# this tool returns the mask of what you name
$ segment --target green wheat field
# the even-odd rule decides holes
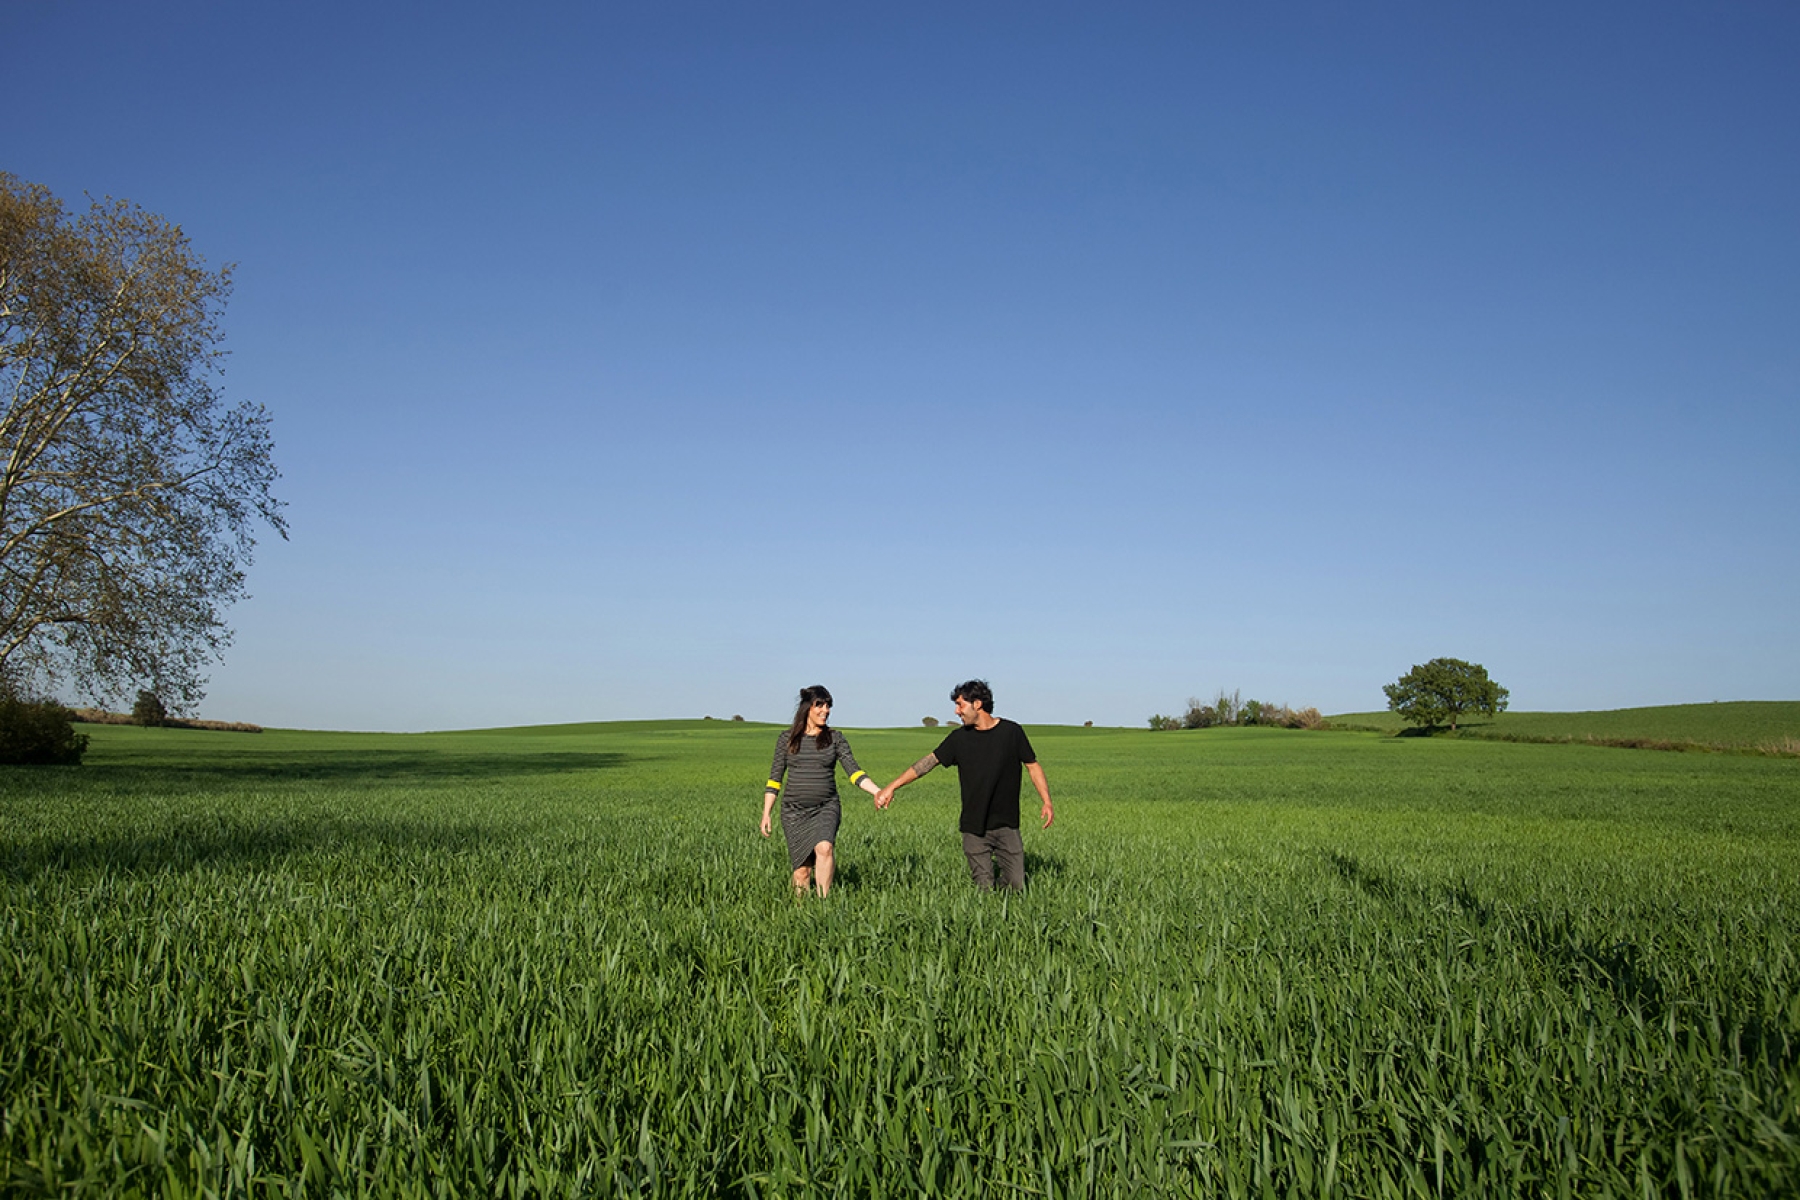
[[[1774,1196],[1800,1193],[1800,759],[1780,753],[1664,751],[1567,744],[1254,729],[1161,732],[1032,727],[1058,803],[1054,828],[1025,830],[1030,888],[1022,896],[975,893],[960,860],[955,775],[941,771],[900,794],[887,814],[847,787],[838,886],[826,901],[794,899],[781,840],[756,834],[774,726],[698,720],[424,735],[211,732],[98,726],[81,768],[0,770],[0,1190],[11,1196],[1163,1195],[1245,1197]],[[1800,705],[1763,705],[1752,736],[1719,736],[1720,716],[1655,716],[1682,742],[1751,746],[1800,734]],[[942,730],[847,730],[861,763],[884,782],[934,745]]]

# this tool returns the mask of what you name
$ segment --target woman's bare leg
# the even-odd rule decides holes
[[[829,894],[834,874],[834,847],[832,843],[821,841],[815,847],[815,852],[818,892],[821,897]]]

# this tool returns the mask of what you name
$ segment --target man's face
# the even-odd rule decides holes
[[[975,725],[978,719],[978,715],[981,710],[979,703],[973,703],[959,695],[954,701],[956,715],[964,726]]]

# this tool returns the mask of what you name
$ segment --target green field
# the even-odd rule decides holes
[[[1746,702],[1740,701],[1585,712],[1503,712],[1494,717],[1477,717],[1460,723],[1458,735],[1505,740],[1559,741],[1664,745],[1670,748],[1721,749],[1800,754],[1800,702]],[[1396,732],[1409,728],[1400,714],[1385,711],[1337,715],[1329,719],[1334,728]]]
[[[1025,831],[1031,887],[1022,897],[974,893],[961,863],[950,771],[908,788],[884,815],[850,792],[832,898],[795,902],[781,841],[755,835],[772,727],[679,721],[432,735],[232,734],[97,726],[82,768],[0,771],[0,1185],[8,1195],[667,1195],[1774,1196],[1800,1192],[1800,762],[1784,757],[1251,729],[1175,732],[1033,728],[1059,804],[1055,827]],[[935,744],[934,732],[850,731],[859,759],[885,780]]]

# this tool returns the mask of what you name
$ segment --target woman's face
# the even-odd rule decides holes
[[[809,711],[808,724],[814,727],[822,727],[827,723],[831,709],[831,703],[824,701],[815,701]]]

